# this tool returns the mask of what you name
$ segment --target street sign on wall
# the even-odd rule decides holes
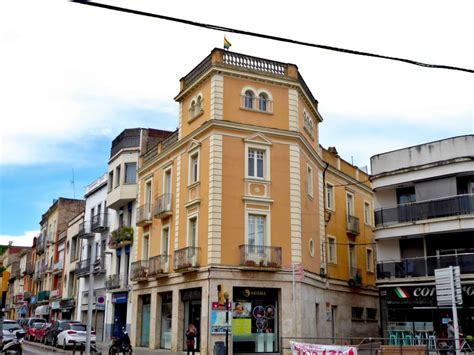
[[[457,267],[452,267],[440,269],[436,269],[435,271],[436,291],[438,306],[451,306],[453,302],[453,292],[454,294],[454,299],[456,304],[462,305],[462,292],[460,276],[460,270],[459,266],[455,266]]]

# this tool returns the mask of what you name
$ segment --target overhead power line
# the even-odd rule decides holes
[[[254,32],[242,30],[216,25],[197,22],[180,18],[173,17],[152,13],[126,8],[84,0],[70,0],[73,2],[101,8],[138,15],[156,18],[169,21],[176,22],[198,27],[214,30],[262,38],[277,41],[284,42],[311,47],[350,54],[377,58],[402,62],[414,65],[431,68],[453,70],[470,73],[474,73],[474,70],[465,68],[446,65],[431,64],[404,58],[388,56],[367,52],[354,50],[331,46],[318,44],[287,38],[275,36]]]

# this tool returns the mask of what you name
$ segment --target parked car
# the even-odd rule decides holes
[[[57,346],[57,338],[58,334],[64,330],[67,325],[67,324],[74,323],[80,323],[79,321],[65,320],[56,320],[51,323],[51,328],[50,326],[49,331],[46,332],[45,337],[44,343],[49,344],[53,346]]]
[[[64,350],[69,346],[73,346],[77,342],[85,342],[87,333],[87,325],[80,323],[70,323],[66,325],[64,330],[58,334],[57,339],[57,346],[62,346]],[[95,343],[96,341],[95,331],[92,331],[91,336],[91,343]]]
[[[3,324],[3,343],[6,343],[11,341],[16,338],[16,333],[22,329],[20,325],[17,321],[4,319]]]
[[[27,340],[34,341],[35,337],[37,331],[43,327],[45,323],[39,322],[35,323],[33,323],[33,325],[29,327],[26,333],[25,339]]]
[[[24,318],[20,319],[20,323],[19,323],[26,332],[30,326],[31,327],[34,323],[46,323],[46,319],[37,317],[30,317],[28,318]]]
[[[44,323],[42,327],[36,330],[35,335],[34,341],[44,343],[46,338],[46,334],[49,330],[51,325],[50,323]]]

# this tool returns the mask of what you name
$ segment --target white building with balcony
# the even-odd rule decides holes
[[[452,265],[460,267],[463,296],[463,305],[458,307],[459,323],[465,334],[474,334],[474,135],[466,135],[423,144],[373,156],[371,162],[373,188],[375,192],[375,235],[377,246],[377,282],[380,291],[382,328],[386,337],[410,332],[414,338],[429,335],[446,337],[447,320],[452,319],[451,309],[437,307],[434,270]]]

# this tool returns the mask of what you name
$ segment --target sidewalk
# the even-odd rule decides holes
[[[133,355],[147,355],[152,354],[173,355],[182,355],[187,353],[185,352],[173,352],[169,350],[161,349],[154,349],[139,347],[134,347],[133,350]],[[97,342],[97,346],[100,351],[104,354],[108,354],[108,350],[111,343]]]

